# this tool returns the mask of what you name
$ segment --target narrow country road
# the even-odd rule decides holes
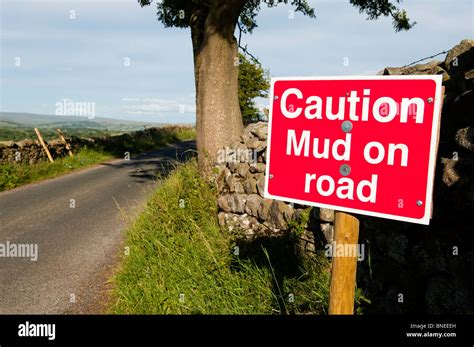
[[[149,195],[157,185],[154,172],[165,172],[170,168],[170,164],[187,156],[186,151],[195,147],[194,141],[186,141],[128,160],[118,160],[49,180],[0,193],[0,244],[38,244],[38,259],[11,257],[0,257],[0,314],[50,314],[73,313],[101,313],[100,304],[107,296],[103,289],[123,247],[122,242],[127,221],[141,211]]]

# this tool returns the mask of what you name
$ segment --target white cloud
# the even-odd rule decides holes
[[[153,115],[163,113],[179,114],[188,113],[196,113],[196,108],[194,103],[192,100],[181,98],[170,99],[158,98],[144,98],[140,99],[136,98],[122,98],[122,101],[134,101],[134,104],[130,104],[122,105],[122,108],[126,114],[135,115]]]

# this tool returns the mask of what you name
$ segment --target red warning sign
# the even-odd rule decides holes
[[[379,76],[280,78],[272,79],[266,178],[265,197],[275,199],[373,216],[423,224],[430,224],[432,194],[442,98],[442,77],[438,75],[418,75],[414,76]]]

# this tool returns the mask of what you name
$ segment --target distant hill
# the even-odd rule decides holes
[[[73,128],[94,129],[98,129],[118,131],[129,131],[141,129],[145,126],[162,126],[162,123],[148,123],[124,120],[99,117],[92,119],[82,116],[66,116],[46,115],[26,113],[0,112],[0,126],[13,127],[40,127],[51,128],[60,127]]]
[[[60,128],[66,136],[94,137],[99,136],[105,136],[140,130],[142,130],[146,127],[159,127],[166,124],[160,123],[149,123],[98,117],[91,119],[81,116],[64,116],[46,115],[26,113],[0,112],[0,141],[16,141],[29,138],[31,139],[36,138],[33,128],[38,127],[46,139],[57,138],[56,128]]]

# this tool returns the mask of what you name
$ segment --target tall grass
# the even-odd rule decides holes
[[[216,218],[215,194],[199,176],[194,163],[179,167],[164,183],[149,202],[146,210],[128,232],[127,243],[129,254],[125,256],[121,270],[114,279],[115,287],[116,304],[113,309],[114,313],[153,314],[190,314],[235,313],[239,314],[258,313],[271,313],[272,293],[268,272],[249,263],[243,263],[243,271],[233,273],[230,267],[232,255],[229,245],[229,238],[220,231]]]
[[[242,256],[236,256],[233,247],[236,243],[234,236],[222,231],[217,222],[216,197],[215,192],[199,175],[196,163],[192,161],[178,167],[157,190],[140,217],[128,230],[125,251],[121,265],[113,279],[114,289],[113,293],[114,303],[111,312],[119,314],[264,314],[287,313],[323,313],[327,304],[328,278],[319,266],[304,278],[284,275],[275,267],[273,250],[258,246],[260,261],[252,258],[257,252],[246,253],[242,248]],[[284,305],[280,303],[287,301],[288,294],[294,294],[294,301]],[[263,260],[266,251],[269,257]],[[275,289],[277,282],[281,290]],[[313,301],[312,305],[302,301]]]

